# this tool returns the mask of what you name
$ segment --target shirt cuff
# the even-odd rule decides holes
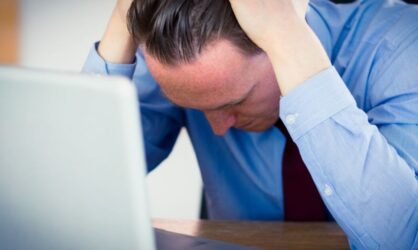
[[[295,141],[319,124],[351,105],[356,105],[355,100],[342,79],[334,67],[330,67],[307,80],[287,95],[281,98],[280,103],[280,116],[293,140]]]
[[[99,42],[96,42],[90,52],[83,68],[83,73],[88,73],[108,75],[113,75],[122,76],[127,78],[132,79],[136,66],[136,57],[132,64],[116,64],[105,61],[98,53],[98,48]]]

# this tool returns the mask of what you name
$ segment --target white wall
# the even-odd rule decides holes
[[[79,72],[88,53],[94,42],[100,39],[105,28],[112,9],[116,0],[20,0],[21,31],[20,56],[20,64],[25,66]],[[152,216],[160,218],[197,218],[200,205],[201,191],[201,180],[193,150],[186,132],[182,131],[178,141],[170,157],[155,171],[150,174],[147,178],[151,203]]]

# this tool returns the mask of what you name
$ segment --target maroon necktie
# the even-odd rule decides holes
[[[276,127],[280,129],[286,137],[286,143],[284,151],[282,166],[282,176],[284,199],[284,205],[285,221],[322,221],[326,220],[326,210],[324,204],[312,179],[299,153],[299,151],[296,145],[291,138],[286,128],[280,118],[276,124]]]

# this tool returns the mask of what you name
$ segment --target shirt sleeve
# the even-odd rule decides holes
[[[136,57],[132,64],[114,64],[106,61],[98,54],[98,50],[99,41],[93,45],[90,51],[81,73],[93,74],[104,75],[116,75],[125,77],[132,80],[137,64]]]
[[[148,170],[150,171],[155,168],[158,164],[168,156],[172,149],[180,131],[184,123],[184,110],[172,104],[162,93],[158,85],[151,75],[145,63],[142,53],[139,51],[136,55],[135,61],[131,64],[114,64],[106,61],[98,54],[97,49],[99,43],[95,43],[89,54],[82,70],[82,73],[104,75],[116,75],[125,77],[133,81],[137,90],[139,102],[139,108],[141,112],[141,117],[146,155]]]
[[[280,100],[280,116],[298,147],[302,157],[325,203],[336,220],[346,233],[353,247],[369,249],[383,248],[388,249],[409,249],[417,247],[418,211],[418,180],[417,176],[418,128],[418,93],[410,89],[404,93],[407,97],[404,101],[388,97],[387,102],[381,107],[371,110],[369,114],[357,107],[354,98],[333,66],[308,80]],[[383,92],[388,90],[383,82],[379,88],[371,89],[377,97]],[[378,116],[392,119],[385,124],[376,122]],[[418,75],[415,75],[415,87],[418,83]],[[410,79],[412,73],[405,73]],[[416,105],[412,109],[410,105]],[[398,106],[394,104],[399,101]]]

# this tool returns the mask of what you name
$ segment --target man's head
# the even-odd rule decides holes
[[[272,126],[278,118],[279,90],[272,67],[268,58],[245,34],[238,23],[227,0],[134,0],[128,14],[128,24],[130,32],[138,42],[144,46],[145,59],[151,72],[160,85],[162,90],[173,103],[184,107],[202,110],[205,114],[216,134],[223,134],[231,127],[239,128],[250,131],[262,131]]]

